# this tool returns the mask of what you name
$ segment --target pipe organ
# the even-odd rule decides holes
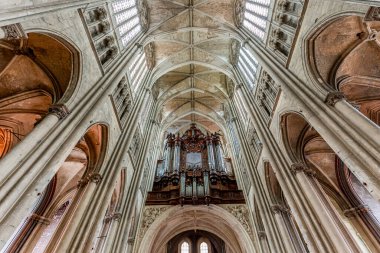
[[[159,204],[159,205],[166,204],[191,204],[195,205],[200,204],[211,204],[244,203],[244,197],[242,191],[238,190],[237,184],[233,172],[231,159],[224,157],[219,133],[209,134],[203,134],[201,130],[193,123],[190,128],[181,136],[172,134],[167,134],[163,159],[157,162],[156,175],[152,191],[148,193],[147,202],[148,205]]]

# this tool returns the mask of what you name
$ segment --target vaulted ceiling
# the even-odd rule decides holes
[[[173,132],[182,131],[193,122],[205,130],[212,132],[223,130],[225,111],[227,100],[233,89],[234,72],[231,62],[232,47],[235,35],[234,14],[234,0],[147,0],[150,12],[150,27],[146,44],[152,43],[154,48],[155,64],[153,71],[153,85],[152,90],[158,101],[161,120],[164,129]]]

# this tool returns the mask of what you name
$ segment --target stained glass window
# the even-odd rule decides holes
[[[264,39],[267,20],[267,19],[269,12],[270,0],[248,0],[246,1],[243,25],[245,27],[256,36],[262,40]]]

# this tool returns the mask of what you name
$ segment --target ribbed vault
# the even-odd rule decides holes
[[[161,1],[152,0],[148,1],[150,11],[150,28],[147,39],[145,44],[151,43],[154,49],[155,65],[152,71],[152,91],[159,104],[158,117],[164,129],[171,132],[177,132],[193,123],[197,124],[206,131],[215,132],[220,130],[224,132],[225,114],[228,98],[233,90],[234,76],[233,60],[236,53],[233,46],[236,42],[236,37],[234,21],[234,0],[193,0]]]

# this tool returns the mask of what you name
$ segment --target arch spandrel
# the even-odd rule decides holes
[[[228,211],[220,206],[212,205],[208,207],[204,206],[188,206],[182,207],[176,206],[168,208],[152,207],[153,206],[146,207],[144,214],[148,219],[151,211],[155,209],[159,210],[152,223],[149,224],[148,227],[142,227],[140,231],[141,240],[137,252],[164,252],[167,242],[176,235],[189,230],[200,229],[218,235],[234,253],[251,253],[256,252],[249,233],[239,220]]]

